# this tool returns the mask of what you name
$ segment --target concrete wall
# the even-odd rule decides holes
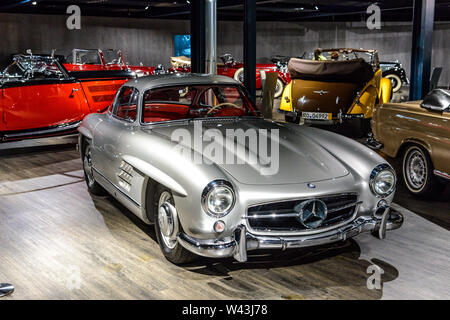
[[[122,49],[126,60],[133,64],[137,64],[141,61],[146,64],[153,65],[160,63],[169,63],[169,57],[173,55],[173,36],[177,34],[189,34],[189,21],[146,20],[142,19],[132,19],[101,17],[82,17],[81,24],[81,30],[75,30],[69,31],[66,27],[66,16],[34,15],[0,14],[0,35],[2,46],[0,46],[0,64],[4,64],[12,53],[24,53],[28,48],[37,53],[50,53],[52,49],[56,49],[59,54],[67,52],[74,48],[85,48]]]
[[[366,28],[365,23],[321,23],[317,22],[299,23],[259,22],[257,28],[257,54],[259,62],[268,62],[271,56],[278,54],[292,56],[299,56],[305,52],[311,52],[318,47],[347,47],[371,49],[378,49],[380,61],[400,60],[409,77],[410,70],[412,39],[412,23],[396,23],[382,24],[381,30],[370,30]],[[440,86],[450,86],[450,69],[449,65],[450,45],[449,37],[450,31],[450,22],[436,23],[434,27],[432,65],[443,67],[443,71],[440,80]],[[229,52],[235,54],[239,58],[243,58],[240,44],[233,39],[242,39],[241,26],[219,25],[221,47],[219,52]]]
[[[4,65],[12,53],[23,52],[29,48],[36,52],[49,52],[56,47],[60,53],[76,48],[119,48],[123,50],[126,60],[132,64],[142,63],[149,65],[161,63],[168,66],[169,58],[173,53],[173,36],[177,34],[189,34],[189,21],[153,20],[100,17],[82,17],[82,30],[70,31],[65,26],[66,16],[58,16],[0,14],[0,32],[2,39],[0,50],[0,65]],[[275,54],[297,56],[319,47],[350,47],[378,49],[381,60],[400,60],[409,76],[410,68],[411,33],[412,27],[411,23],[392,23],[382,24],[381,30],[368,30],[363,23],[328,23],[310,22],[306,23],[286,22],[259,22],[257,26],[257,58],[259,62],[266,62]],[[440,66],[444,68],[439,85],[446,86],[450,85],[450,73],[448,64],[449,46],[448,36],[450,29],[450,22],[435,23],[432,66]],[[242,23],[228,22],[218,22],[218,54],[231,53],[238,59],[242,59],[242,44],[243,38]]]

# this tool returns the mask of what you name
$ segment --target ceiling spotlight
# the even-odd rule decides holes
[[[145,10],[148,10],[149,9],[149,5],[148,4],[145,8]]]
[[[315,10],[319,10],[318,6],[315,6]]]
[[[37,1],[34,1],[30,4],[34,5],[37,5]]]

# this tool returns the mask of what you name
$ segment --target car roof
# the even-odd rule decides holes
[[[141,92],[151,89],[168,86],[176,86],[199,85],[209,85],[213,84],[234,85],[239,85],[241,83],[229,77],[218,75],[205,74],[193,73],[171,73],[173,74],[154,75],[150,76],[142,77],[135,79],[130,80],[123,85],[126,86],[131,86],[137,88]]]

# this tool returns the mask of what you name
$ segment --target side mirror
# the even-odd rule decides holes
[[[449,90],[439,89],[435,89],[428,93],[427,95],[424,99],[421,104],[421,107],[434,111],[442,112],[445,111],[449,110],[450,112],[450,92]]]

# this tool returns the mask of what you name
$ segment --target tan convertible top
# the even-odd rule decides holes
[[[289,60],[288,68],[291,78],[298,79],[321,81],[350,82],[357,83],[366,82],[372,79],[374,75],[373,67],[362,58],[358,59],[342,61],[326,61],[306,60],[297,58],[293,58]]]

